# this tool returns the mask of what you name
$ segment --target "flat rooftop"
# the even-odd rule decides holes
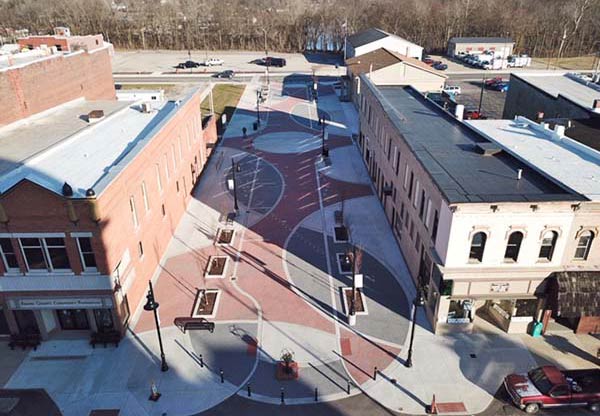
[[[514,73],[511,75],[516,76],[529,84],[553,97],[557,98],[561,96],[570,101],[588,110],[593,111],[593,104],[595,99],[600,99],[600,85],[589,82],[582,77],[574,74],[566,73]]]
[[[63,185],[66,181],[73,189],[73,198],[84,197],[87,189],[92,188],[98,196],[112,180],[151,139],[177,110],[178,106],[175,101],[152,102],[153,111],[145,113],[140,110],[139,103],[120,101],[87,101],[79,99],[8,125],[0,129],[0,192],[4,192],[22,180],[27,179],[61,195]],[[93,123],[88,123],[85,116],[92,110],[103,110],[105,117]]]
[[[392,86],[373,86],[366,77],[362,76],[364,82],[374,93],[385,109],[390,119],[409,146],[416,157],[428,172],[449,203],[490,202],[534,202],[583,200],[581,196],[551,181],[508,153],[502,152],[492,156],[485,156],[478,151],[477,145],[491,145],[489,141],[458,121],[410,87]],[[517,179],[517,173],[520,168],[523,172],[521,180]]]
[[[553,178],[564,186],[594,201],[600,201],[600,152],[584,145],[556,131],[546,128],[523,117],[519,117],[515,120],[475,120],[467,122],[487,138],[501,146],[505,150],[542,173]]]

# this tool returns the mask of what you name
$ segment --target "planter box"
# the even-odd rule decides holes
[[[362,288],[357,288],[355,292],[356,293],[355,300],[355,315],[368,315],[368,311],[365,298],[362,292]],[[350,315],[350,308],[352,292],[352,287],[345,287],[341,288],[343,301],[344,311],[346,315]]]
[[[282,381],[290,380],[294,380],[298,379],[299,375],[299,367],[297,362],[292,362],[289,364],[290,372],[286,372],[285,363],[281,361],[277,362],[276,375],[276,379]]]
[[[206,289],[204,290],[198,290],[194,304],[194,308],[192,313],[192,317],[215,318],[220,299],[220,290],[216,289]]]
[[[229,261],[229,258],[226,256],[210,256],[206,269],[204,277],[208,279],[209,278],[224,278],[226,274]]]
[[[348,242],[348,231],[346,227],[344,226],[335,226],[333,236],[334,234],[334,242],[339,243],[343,243]]]
[[[235,235],[235,231],[234,229],[226,228],[222,228],[218,230],[215,244],[218,246],[228,246],[233,244],[234,237]]]

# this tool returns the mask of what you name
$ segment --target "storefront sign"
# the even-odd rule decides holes
[[[112,299],[108,298],[22,298],[20,299],[12,299],[8,301],[12,309],[38,310],[41,309],[95,309],[112,308],[113,304]]]
[[[490,288],[490,292],[503,293],[508,292],[509,287],[509,283],[491,283]]]
[[[447,323],[452,324],[464,324],[469,323],[471,322],[469,318],[468,317],[466,318],[449,318],[447,319]]]

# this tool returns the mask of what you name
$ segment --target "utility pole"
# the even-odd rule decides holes
[[[478,113],[481,114],[482,103],[483,99],[485,83],[485,75],[483,75],[481,86],[480,96],[478,109]]]

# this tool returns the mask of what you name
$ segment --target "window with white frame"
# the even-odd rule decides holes
[[[554,251],[558,235],[557,231],[547,231],[543,236],[539,254],[539,259],[544,260],[551,261]]]
[[[594,233],[588,230],[583,232],[579,237],[574,257],[577,260],[587,260],[591,247],[594,237]]]
[[[20,242],[25,262],[28,270],[38,270],[59,271],[70,270],[71,268],[65,245],[65,241],[63,237],[47,237],[43,238],[20,238]]]
[[[0,238],[0,248],[5,270],[10,271],[18,270],[19,266],[18,262],[14,248],[12,244],[11,238]]]
[[[143,199],[145,210],[147,213],[150,209],[148,197],[147,190],[146,186],[145,181],[142,181],[141,187]]]
[[[420,184],[418,180],[416,182],[415,190],[415,194],[414,192],[415,197],[413,201],[413,205],[416,209],[417,208],[418,202],[418,197],[420,188]],[[412,198],[412,195],[410,195],[409,198]]]
[[[157,183],[157,185],[159,192],[162,192],[162,185],[160,173],[160,169],[159,164],[155,164],[155,168]]]
[[[178,138],[179,154],[179,159],[180,161],[183,160],[183,151],[181,137]]]
[[[405,167],[404,184],[404,189],[407,189],[409,181],[409,167],[407,163]]]
[[[130,209],[133,223],[135,228],[138,228],[139,224],[137,215],[135,203],[134,196],[130,196],[130,201],[129,199],[130,205]]]
[[[92,246],[91,237],[77,237],[76,239],[79,250],[83,271],[97,271],[97,265],[96,260]]]
[[[432,209],[432,203],[431,199],[428,199],[427,204],[426,212],[425,217],[425,226],[428,230],[430,226],[430,225]]]
[[[484,232],[479,232],[474,234],[472,238],[471,243],[469,254],[469,260],[472,262],[481,262],[483,258],[483,254],[484,254],[487,236]]]
[[[164,158],[165,172],[167,181],[169,180],[170,176],[170,174],[168,162],[168,158],[167,153],[164,154]]]
[[[175,146],[174,144],[171,144],[171,153],[173,165],[173,170],[176,171],[177,163],[176,159]]]

